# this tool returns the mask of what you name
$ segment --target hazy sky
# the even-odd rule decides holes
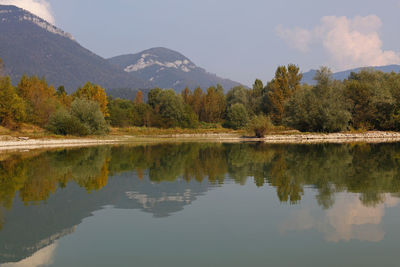
[[[161,46],[177,50],[191,59],[194,63],[221,76],[251,85],[256,77],[266,81],[272,77],[277,66],[290,63],[298,64],[304,72],[322,65],[327,65],[336,71],[360,66],[375,65],[400,64],[400,36],[399,32],[400,20],[400,0],[337,0],[333,1],[311,0],[249,0],[243,1],[227,0],[49,0],[0,0],[0,3],[15,4],[35,12],[73,35],[83,46],[104,57],[137,52],[148,48]]]

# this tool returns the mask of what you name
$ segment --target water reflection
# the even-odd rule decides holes
[[[400,144],[306,145],[232,144],[183,143],[134,146],[108,146],[91,148],[69,149],[42,152],[38,151],[0,155],[0,230],[0,262],[20,262],[24,259],[37,262],[41,259],[51,261],[50,252],[55,250],[54,242],[64,236],[74,232],[76,226],[95,211],[109,205],[124,209],[138,209],[151,214],[155,217],[166,217],[180,211],[210,190],[227,182],[242,185],[252,181],[258,187],[273,187],[280,202],[299,204],[309,188],[316,192],[316,203],[322,208],[316,215],[308,206],[291,214],[280,227],[281,232],[286,233],[293,231],[315,229],[324,234],[326,240],[334,242],[352,240],[381,241],[385,234],[381,224],[386,209],[397,205],[400,188]]]
[[[12,263],[13,262],[1,264],[4,267],[33,267],[48,266],[52,264],[54,259],[54,254],[57,248],[57,242],[54,243],[35,252],[33,255],[26,258],[18,262]]]
[[[280,229],[282,233],[287,233],[290,231],[301,231],[310,230],[314,228],[320,232],[324,233],[325,239],[330,242],[349,241],[353,239],[363,241],[378,242],[384,240],[385,232],[381,225],[386,209],[397,206],[400,200],[388,194],[384,198],[383,202],[374,206],[365,206],[357,195],[344,196],[337,201],[330,209],[318,214],[312,214],[310,209],[306,208],[293,212],[289,218],[281,225]]]
[[[310,186],[318,190],[318,203],[326,209],[334,205],[334,197],[337,192],[347,191],[360,194],[362,205],[373,206],[383,202],[385,193],[398,193],[400,189],[400,177],[399,172],[400,146],[396,144],[370,145],[294,145],[290,146],[257,144],[170,144],[129,147],[103,147],[56,151],[51,152],[8,155],[0,162],[0,206],[11,209],[13,198],[17,193],[25,205],[47,200],[58,188],[63,188],[72,183],[76,184],[90,192],[99,190],[107,185],[109,177],[125,172],[135,171],[140,180],[146,175],[153,182],[160,183],[181,180],[201,182],[206,179],[212,183],[223,184],[225,179],[230,179],[239,184],[244,184],[251,176],[258,187],[268,184],[275,188],[280,201],[295,204],[301,200],[305,187]]]

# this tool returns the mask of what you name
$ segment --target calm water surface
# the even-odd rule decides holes
[[[400,214],[400,144],[293,145],[184,143],[137,146],[114,146],[48,151],[31,151],[20,153],[0,154],[0,266],[399,266]]]

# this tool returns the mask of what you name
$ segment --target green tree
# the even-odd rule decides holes
[[[382,72],[368,69],[365,69],[358,73],[351,73],[349,77],[345,82],[345,87],[344,94],[349,105],[352,116],[351,122],[354,128],[386,130],[394,129],[394,115],[396,112],[396,100],[393,96],[395,91],[391,89],[394,84],[390,83],[389,76]]]
[[[240,103],[236,103],[229,107],[227,113],[226,120],[224,126],[229,127],[227,128],[237,129],[244,128],[247,124],[249,120],[249,117],[246,109],[244,105]]]
[[[332,80],[331,76],[331,72],[327,67],[323,67],[317,71],[315,78],[318,84],[311,89],[305,88],[297,91],[291,98],[285,107],[285,113],[284,122],[287,126],[292,127],[301,131],[332,132],[341,131],[347,129],[351,116],[347,109],[347,107],[343,95],[343,90],[339,83]]]
[[[174,90],[170,89],[171,90],[150,91],[149,96],[149,100],[154,108],[155,113],[157,113],[160,117],[159,126],[166,127],[182,127],[187,128],[193,127],[196,123],[196,117],[190,106],[186,105],[183,101],[181,96],[176,94]],[[150,96],[150,93],[155,93]]]
[[[157,125],[157,122],[153,122],[152,120],[154,119],[153,114],[153,110],[150,105],[143,103],[139,103],[141,104],[135,104],[133,107],[132,122],[134,126],[150,126]]]
[[[252,90],[248,90],[248,112],[253,115],[254,115],[262,113],[263,109],[263,97],[265,89],[262,81],[258,79],[256,79],[254,84]]]
[[[241,104],[246,108],[248,108],[249,104],[247,89],[242,86],[237,86],[232,88],[231,88],[226,95],[226,103],[228,107],[229,107],[235,104]]]
[[[157,101],[159,94],[163,91],[159,88],[153,88],[155,89],[151,89],[148,94],[148,103],[152,108],[156,108],[157,104]]]
[[[111,126],[118,127],[126,127],[135,123],[133,123],[134,117],[133,119],[134,113],[134,103],[131,101],[118,98],[116,99],[109,99],[108,107],[109,113],[110,115],[108,119],[111,125]]]

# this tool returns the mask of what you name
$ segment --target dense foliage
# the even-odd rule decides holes
[[[344,81],[333,80],[330,70],[324,67],[317,71],[315,77],[316,85],[301,84],[302,75],[298,66],[292,64],[278,67],[274,78],[264,86],[263,82],[257,79],[252,88],[237,86],[230,89],[226,94],[221,86],[209,87],[204,91],[199,87],[192,91],[186,88],[179,94],[172,89],[164,89],[156,88],[144,91],[131,91],[128,99],[114,98],[98,85],[88,82],[71,95],[67,94],[63,86],[56,89],[43,78],[23,76],[16,87],[12,86],[9,78],[1,76],[2,64],[0,60],[0,124],[10,128],[17,128],[20,123],[25,122],[47,128],[57,134],[85,135],[90,134],[105,134],[108,130],[107,124],[116,127],[138,126],[168,128],[193,128],[216,124],[233,129],[249,129],[260,138],[273,128],[272,121],[275,126],[282,126],[308,132],[335,132],[349,130],[400,130],[400,74],[383,72],[366,69],[353,73]]]

